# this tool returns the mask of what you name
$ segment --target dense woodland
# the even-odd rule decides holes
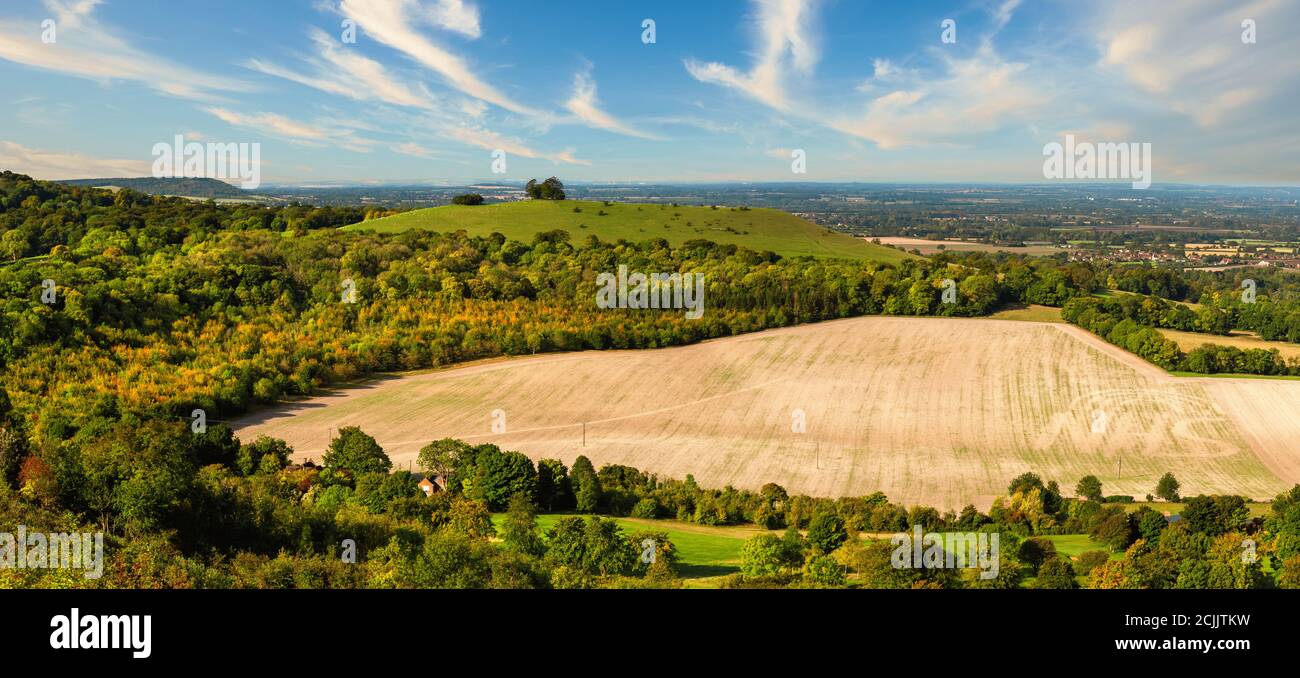
[[[333,442],[323,471],[289,467],[291,450],[277,440],[238,441],[220,419],[375,372],[425,368],[487,357],[563,350],[662,347],[798,323],[867,314],[978,316],[1009,303],[1080,304],[1107,281],[1088,265],[975,254],[890,265],[780,256],[712,242],[573,242],[566,232],[543,233],[531,242],[416,231],[389,236],[333,228],[366,219],[364,209],[234,206],[57,185],[5,172],[0,179],[0,523],[50,531],[103,530],[109,535],[109,572],[95,582],[68,571],[0,570],[0,584],[12,586],[196,586],[555,587],[675,585],[670,544],[659,536],[625,535],[610,520],[576,516],[539,536],[533,517],[538,509],[678,518],[707,524],[747,523],[797,530],[754,546],[746,561],[772,562],[747,568],[732,585],[962,585],[958,580],[895,580],[896,571],[871,574],[877,548],[839,535],[923,526],[1004,530],[1029,538],[1059,530],[1092,531],[1104,522],[1118,535],[1121,519],[1102,503],[1064,500],[1054,485],[1014,486],[988,516],[892,505],[882,496],[840,500],[788,497],[775,485],[753,492],[699,488],[691,481],[661,480],[624,467],[535,465],[521,454],[445,441],[432,445],[425,469],[450,476],[449,492],[426,498],[362,431],[346,430]],[[706,313],[689,321],[680,310],[599,309],[594,302],[596,276],[621,265],[637,270],[704,274]],[[1123,564],[1182,557],[1262,528],[1238,519],[1235,511],[1217,530],[1169,539],[1133,528],[1107,542],[1130,551]],[[1293,527],[1300,523],[1300,497],[1281,498],[1266,546],[1278,556],[1269,575],[1241,574],[1248,586],[1284,583],[1295,573]],[[1096,584],[1174,585],[1180,576],[1112,572]],[[1034,557],[1004,548],[1006,585],[1017,585]],[[650,568],[635,557],[648,537],[666,556]],[[345,564],[338,553],[342,539],[356,540],[361,567]],[[201,408],[212,425],[196,435],[189,417]],[[1220,582],[1219,575],[1191,573],[1183,584]],[[508,511],[499,542],[488,515]],[[1069,563],[1055,558],[1051,570],[1065,586]],[[953,304],[942,301],[949,279],[957,284]]]

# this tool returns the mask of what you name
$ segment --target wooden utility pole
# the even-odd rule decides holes
[[[586,424],[584,421],[582,424],[582,445],[585,449],[586,443]]]

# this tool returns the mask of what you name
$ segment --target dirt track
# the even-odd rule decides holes
[[[1059,482],[1068,493],[1083,474],[1099,475],[1108,494],[1146,495],[1163,472],[1174,471],[1186,493],[1229,492],[1266,499],[1300,480],[1300,451],[1290,443],[1300,439],[1300,382],[1177,378],[1073,326],[999,320],[867,317],[789,328],[655,351],[608,351],[521,358],[380,380],[370,385],[308,400],[235,423],[242,439],[264,433],[285,439],[303,456],[318,458],[336,428],[355,424],[374,435],[400,467],[408,466],[421,446],[442,436],[497,444],[538,458],[555,457],[569,463],[583,453],[596,464],[621,463],[679,478],[691,474],[705,486],[757,487],[770,480],[794,492],[831,496],[885,491],[894,501],[958,509],[970,502],[985,509],[1013,476],[1030,469]],[[493,410],[505,412],[506,433],[492,434]],[[806,433],[791,431],[796,409],[805,412]]]

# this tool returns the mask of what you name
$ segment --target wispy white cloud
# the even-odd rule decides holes
[[[270,135],[302,140],[319,141],[329,139],[329,134],[324,129],[290,119],[280,115],[269,113],[246,114],[219,107],[210,107],[205,110],[228,124],[260,131]]]
[[[462,125],[446,131],[449,137],[467,145],[494,151],[501,150],[510,155],[533,159],[547,159],[553,162],[589,166],[590,162],[576,158],[574,149],[565,149],[564,151],[548,153],[536,150],[519,139],[506,136],[479,126]]]
[[[432,150],[423,145],[413,142],[405,142],[390,146],[391,150],[400,154],[427,159],[437,156]]]
[[[841,103],[792,105],[781,84],[786,70],[810,72],[818,59],[818,48],[809,31],[817,5],[807,0],[756,0],[755,25],[761,38],[759,55],[751,73],[741,74],[726,65],[688,63],[688,68],[697,79],[739,88],[786,117],[821,125],[873,143],[884,150],[916,145],[941,145],[965,142],[1028,119],[1030,112],[1042,109],[1044,83],[1028,81],[1025,64],[1004,60],[993,46],[992,35],[1010,22],[1021,0],[1005,0],[989,8],[993,31],[979,40],[973,52],[962,57],[934,49],[939,68],[924,72],[918,69],[904,69],[888,58],[874,59],[872,76],[855,89],[872,96],[860,109],[846,111]]]
[[[80,28],[84,18],[89,17],[96,7],[101,4],[103,0],[44,0],[44,5],[53,15],[57,25],[64,28]]]
[[[474,4],[460,0],[437,0],[429,10],[428,15],[431,23],[442,28],[461,34],[472,39],[480,38],[482,32],[480,22],[479,10]]]
[[[583,71],[575,75],[572,97],[566,102],[566,108],[580,121],[592,127],[624,135],[646,139],[658,139],[658,137],[634,128],[618,120],[600,108],[597,96],[597,87],[589,72]]]
[[[591,162],[586,160],[580,159],[576,157],[576,150],[572,148],[567,148],[562,151],[551,156],[550,158],[553,162],[574,165],[591,166]]]
[[[310,37],[318,55],[308,61],[314,72],[305,74],[254,58],[247,63],[249,67],[265,74],[285,79],[326,92],[361,101],[381,101],[393,104],[418,108],[435,109],[435,98],[423,84],[408,85],[391,75],[383,64],[364,56],[354,49],[345,49],[330,35],[319,29],[312,29]]]
[[[993,34],[1002,30],[1012,19],[1015,11],[1023,0],[1003,0],[993,11]]]
[[[415,0],[341,0],[338,9],[345,16],[354,20],[369,36],[393,49],[401,52],[439,75],[450,86],[465,94],[518,114],[531,116],[546,117],[544,113],[514,100],[477,76],[462,57],[449,51],[414,29],[420,23],[419,16],[431,10]]]
[[[0,141],[0,167],[41,179],[52,180],[109,177],[113,178],[147,176],[151,170],[151,160],[115,159],[93,157],[81,153],[53,151],[31,148],[11,141]]]
[[[873,98],[862,113],[840,115],[826,119],[834,129],[868,140],[887,150],[906,146],[957,143],[974,139],[1018,122],[1025,122],[1044,105],[1044,91],[1024,80],[1026,65],[1004,61],[987,43],[967,58],[944,58],[944,72],[939,78],[911,80],[904,87]]]
[[[278,138],[303,145],[316,146],[332,145],[355,152],[366,153],[371,151],[376,142],[370,139],[358,136],[354,131],[363,125],[334,123],[328,126],[320,121],[308,123],[268,112],[246,113],[219,107],[207,107],[205,111],[232,126],[251,130],[267,137]]]
[[[757,46],[757,56],[749,72],[742,72],[731,66],[716,62],[700,62],[689,58],[685,63],[687,71],[699,81],[716,84],[736,89],[774,108],[784,110],[790,106],[785,87],[785,77],[788,69],[806,75],[811,73],[819,57],[818,46],[812,34],[811,24],[817,0],[753,0]]]
[[[1119,72],[1143,90],[1147,96],[1190,118],[1205,129],[1229,122],[1242,123],[1241,116],[1270,115],[1277,109],[1267,103],[1274,98],[1287,97],[1293,105],[1300,88],[1300,33],[1293,29],[1300,21],[1300,5],[1286,0],[1255,0],[1244,5],[1228,5],[1210,0],[1193,0],[1158,5],[1111,0],[1102,6],[1095,36],[1102,57],[1099,67]],[[1241,39],[1243,20],[1255,21],[1258,42],[1246,45]]]
[[[134,81],[169,95],[181,98],[212,101],[221,99],[219,92],[243,92],[251,90],[248,85],[240,81],[195,70],[177,64],[174,59],[142,51],[117,35],[112,28],[98,21],[92,13],[101,0],[45,0],[45,5],[56,21],[56,41],[51,44],[42,43],[40,31],[33,30],[31,23],[17,20],[0,20],[0,58],[41,69],[103,82]]]

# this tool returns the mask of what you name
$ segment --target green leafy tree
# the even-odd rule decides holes
[[[265,473],[277,471],[284,468],[288,463],[293,453],[293,449],[285,441],[267,436],[262,435],[251,443],[241,444],[236,456],[236,468],[242,475],[249,476],[259,472]]]
[[[193,449],[197,457],[197,463],[202,466],[217,464],[236,470],[238,456],[241,445],[239,440],[235,437],[231,428],[224,424],[216,424],[206,428],[204,432],[194,436]]]
[[[1110,560],[1109,554],[1104,551],[1098,550],[1091,550],[1083,552],[1079,555],[1076,570],[1084,576],[1090,575],[1094,569],[1104,564]]]
[[[445,478],[449,478],[456,469],[457,463],[473,456],[469,445],[459,440],[447,438],[431,442],[420,449],[416,462],[418,467],[426,474]]]
[[[1168,472],[1159,479],[1155,489],[1155,496],[1170,502],[1178,502],[1180,499],[1180,484],[1176,479],[1173,474]]]
[[[1080,480],[1075,489],[1076,496],[1081,497],[1087,500],[1097,502],[1101,502],[1103,498],[1103,490],[1101,481],[1094,475],[1087,475]]]
[[[598,477],[589,459],[584,456],[579,456],[574,463],[570,476],[576,501],[576,507],[579,512],[588,513],[595,512],[599,507],[602,496],[602,488]]]
[[[665,572],[675,575],[679,556],[678,549],[669,537],[667,532],[654,530],[641,530],[629,535],[629,540],[638,555],[633,568],[635,573],[645,576],[656,575],[662,578]]]
[[[1160,535],[1168,525],[1168,521],[1163,514],[1148,507],[1143,506],[1132,516],[1135,524],[1138,537],[1145,539],[1149,542],[1154,543],[1158,542]]]
[[[1126,548],[1136,539],[1135,528],[1130,517],[1121,507],[1108,506],[1098,514],[1095,527],[1090,533],[1091,537],[1104,543],[1113,550],[1118,551]]]
[[[10,259],[10,261],[16,261],[25,255],[29,246],[29,241],[22,231],[16,229],[12,229],[4,232],[0,237],[0,255]]]
[[[471,538],[486,538],[497,534],[491,519],[491,514],[486,503],[480,500],[464,498],[453,499],[449,517],[448,528],[455,532],[459,533]]]
[[[810,558],[804,569],[804,574],[808,581],[819,586],[836,588],[844,586],[847,582],[845,567],[830,555],[817,555]]]
[[[1278,587],[1284,589],[1300,589],[1300,555],[1294,555],[1282,561],[1282,567],[1277,576]]]
[[[538,503],[541,508],[548,511],[569,509],[575,507],[575,501],[570,484],[568,469],[561,461],[554,459],[543,459],[538,462],[537,467],[538,480],[537,485]]]
[[[536,518],[536,507],[526,495],[519,493],[512,496],[499,534],[507,548],[531,555],[540,555],[545,549],[538,530]]]
[[[175,518],[192,486],[197,467],[190,430],[182,423],[156,420],[137,424],[117,422],[81,448],[82,480],[79,489],[88,508],[99,515],[105,528],[118,524],[130,532],[154,531],[163,527]]]
[[[828,510],[821,512],[814,516],[809,526],[807,538],[811,545],[821,554],[830,554],[849,538],[843,520],[837,513]]]
[[[13,410],[8,394],[4,389],[0,387],[0,483],[14,488],[18,482],[19,472],[29,454],[29,447],[24,423],[21,417]]]
[[[1021,542],[1017,555],[1019,560],[1029,566],[1036,575],[1042,564],[1057,557],[1055,545],[1051,540],[1043,538],[1029,538]]]
[[[391,461],[372,436],[365,434],[358,426],[341,427],[336,437],[332,439],[322,459],[325,468],[337,471],[345,470],[355,474],[379,472],[387,473],[392,467]]]
[[[653,497],[646,497],[639,500],[633,507],[631,511],[631,516],[635,518],[646,519],[656,519],[660,517],[660,512],[658,503]]]
[[[802,561],[802,554],[786,540],[771,534],[760,534],[749,539],[742,545],[740,553],[742,574],[753,577],[763,577],[781,574],[799,566]]]
[[[1012,480],[1008,487],[1008,495],[1020,493],[1024,494],[1036,489],[1041,490],[1046,489],[1039,475],[1032,472],[1027,472]]]
[[[885,540],[877,540],[861,544],[851,544],[845,548],[847,564],[858,576],[857,581],[863,588],[876,589],[907,589],[920,588],[941,589],[960,588],[962,583],[955,569],[928,569],[921,567],[896,567],[894,558],[896,549],[911,549],[910,543],[896,546]]]
[[[1249,517],[1249,511],[1244,499],[1238,496],[1223,495],[1207,496],[1202,495],[1188,499],[1181,513],[1182,519],[1191,531],[1212,536],[1218,536],[1241,528]]]
[[[1271,512],[1265,523],[1266,529],[1274,536],[1274,547],[1278,558],[1284,561],[1300,554],[1300,485],[1295,485],[1292,489],[1276,497],[1271,506]],[[1293,575],[1300,578],[1300,570]]]
[[[591,575],[607,576],[626,573],[631,570],[640,553],[622,532],[615,521],[594,516],[584,518],[570,517],[562,519],[547,533],[548,558],[563,565],[579,568]]]
[[[533,199],[544,200],[564,200],[566,196],[564,191],[562,182],[555,177],[551,177],[540,183],[535,180],[529,180],[525,187],[525,191],[528,196]]]
[[[1075,571],[1068,560],[1053,556],[1042,563],[1038,570],[1037,578],[1034,583],[1034,588],[1047,589],[1073,589],[1078,588],[1078,583],[1075,577]]]
[[[522,494],[528,497],[535,497],[537,486],[537,473],[530,459],[521,453],[510,451],[502,451],[494,445],[479,446],[475,461],[475,472],[472,496],[484,499],[491,510],[503,510],[513,495]]]
[[[620,574],[629,571],[639,556],[639,552],[624,535],[621,529],[614,520],[594,517],[587,518],[584,528],[585,551],[583,562],[589,572],[605,575]]]

